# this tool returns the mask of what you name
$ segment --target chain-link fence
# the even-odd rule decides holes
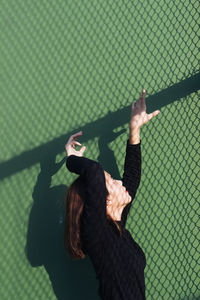
[[[199,232],[198,228],[199,196],[199,106],[199,92],[200,82],[198,58],[199,1],[110,1],[72,0],[42,1],[2,0],[0,5],[1,11],[0,73],[1,79],[0,103],[1,107],[1,204],[1,257],[1,282],[0,299],[97,299],[97,284],[93,268],[88,258],[84,261],[73,262],[65,255],[63,247],[63,196],[66,188],[75,177],[67,172],[64,163],[64,145],[70,135],[81,129],[83,133],[82,142],[87,145],[86,157],[100,161],[114,177],[122,175],[130,112],[130,105],[133,99],[137,100],[143,86],[147,91],[146,103],[148,113],[159,108],[162,113],[141,129],[142,163],[142,176],[140,186],[129,215],[127,228],[146,254],[147,264],[145,270],[146,300],[189,300],[200,299],[199,280]]]

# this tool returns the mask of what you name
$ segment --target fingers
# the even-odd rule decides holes
[[[138,99],[140,100],[144,100],[146,95],[146,91],[143,87],[141,95],[142,96]]]
[[[76,141],[74,141],[73,144],[76,145],[81,146],[82,144]]]
[[[146,107],[144,106],[146,106],[145,102],[146,92],[146,91],[143,87],[141,96],[139,100],[140,101],[141,101],[142,106]]]
[[[142,92],[142,93],[140,97],[137,102],[135,101],[132,102],[132,111],[137,105],[138,103],[141,107],[142,106],[143,109],[147,108],[146,107],[145,99],[146,95],[146,91],[143,87]]]
[[[136,104],[136,101],[133,101],[132,104],[132,110],[133,110]]]
[[[71,135],[66,145],[65,144],[65,149],[67,153],[68,156],[70,152],[72,154],[74,154],[80,156],[82,156],[86,148],[86,146],[81,147],[81,149],[79,151],[75,149],[75,145],[82,146],[82,144],[80,142],[76,141],[76,137],[77,138],[82,135],[82,131],[80,131],[76,133],[72,135]]]
[[[74,139],[78,138],[77,137],[82,135],[82,131],[80,131],[76,133],[71,136],[70,138]]]
[[[160,112],[161,111],[157,110],[149,114],[148,115],[148,121],[152,119],[153,117],[157,116]]]
[[[71,135],[66,145],[65,144],[65,148],[71,145],[76,143],[77,145],[81,146],[81,144],[80,143],[76,141],[76,138],[82,135],[82,131],[80,131],[76,133],[72,135]]]
[[[73,148],[75,149],[75,145],[82,146],[82,144],[76,141],[73,141],[70,143]]]
[[[68,143],[71,143],[77,139],[75,138],[77,138],[82,135],[82,131],[76,133],[72,135],[71,135],[68,141]]]
[[[86,148],[86,146],[83,146],[80,150],[81,153],[83,154]]]

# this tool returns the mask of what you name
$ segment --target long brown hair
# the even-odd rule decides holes
[[[71,258],[75,260],[80,259],[84,259],[86,255],[85,254],[82,249],[83,244],[81,238],[81,218],[83,210],[85,198],[85,187],[82,178],[79,176],[70,186],[67,191],[65,201],[65,238],[64,236],[65,242],[65,246]],[[110,224],[114,225],[115,231],[117,228],[117,232],[121,237],[122,232],[120,227],[115,220],[114,220],[107,214],[107,218]]]

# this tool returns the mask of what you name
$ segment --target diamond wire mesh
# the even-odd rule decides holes
[[[140,186],[128,219],[127,226],[146,254],[147,266],[145,270],[146,292],[147,299],[199,299],[199,250],[198,246],[199,234],[197,229],[199,205],[199,91],[199,85],[189,92],[185,87],[185,80],[194,78],[199,71],[198,55],[198,1],[117,1],[60,1],[1,1],[1,41],[0,45],[1,107],[1,191],[1,283],[0,299],[78,299],[83,295],[95,300],[97,283],[93,280],[94,274],[89,261],[73,263],[64,256],[62,247],[54,246],[62,242],[63,214],[62,205],[57,205],[56,198],[62,199],[63,183],[69,185],[74,177],[67,173],[64,167],[59,166],[54,174],[53,169],[54,159],[57,163],[64,157],[63,147],[68,136],[80,128],[84,131],[83,141],[87,144],[87,157],[94,159],[101,158],[103,163],[117,175],[117,171],[109,163],[110,156],[118,164],[120,175],[122,171],[127,134],[117,134],[126,131],[129,117],[129,106],[133,98],[137,99],[143,85],[147,90],[147,107],[149,111],[161,108],[161,114],[141,130],[143,169]],[[30,243],[31,255],[26,259],[26,245]],[[163,91],[168,91],[167,102],[161,97]],[[74,287],[74,281],[78,282],[79,292]],[[38,194],[34,197],[33,190],[35,185]],[[46,244],[37,245],[45,237]],[[160,96],[159,101],[155,102],[154,95]],[[175,87],[176,97],[174,95],[170,87]],[[40,267],[32,268],[29,263]],[[41,232],[39,238],[37,232]]]

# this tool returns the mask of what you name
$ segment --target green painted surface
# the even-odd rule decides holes
[[[64,161],[56,166],[65,156],[64,145],[70,135],[82,128],[84,134],[81,141],[87,146],[86,156],[93,159],[99,159],[106,169],[116,177],[122,173],[131,101],[138,98],[143,86],[147,89],[147,108],[149,112],[160,108],[161,114],[141,129],[142,156],[143,160],[141,183],[128,219],[127,227],[146,254],[147,264],[145,271],[146,293],[147,300],[189,299],[194,300],[199,298],[199,252],[198,248],[199,172],[199,78],[198,1],[82,1],[10,1],[3,0],[0,5],[1,16],[0,43],[0,109],[1,113],[0,124],[1,132],[0,171],[1,175],[0,192],[0,253],[1,281],[0,300],[59,299],[96,299],[98,285],[93,268],[89,260],[73,262],[63,251],[63,194],[74,178],[65,168]]]

